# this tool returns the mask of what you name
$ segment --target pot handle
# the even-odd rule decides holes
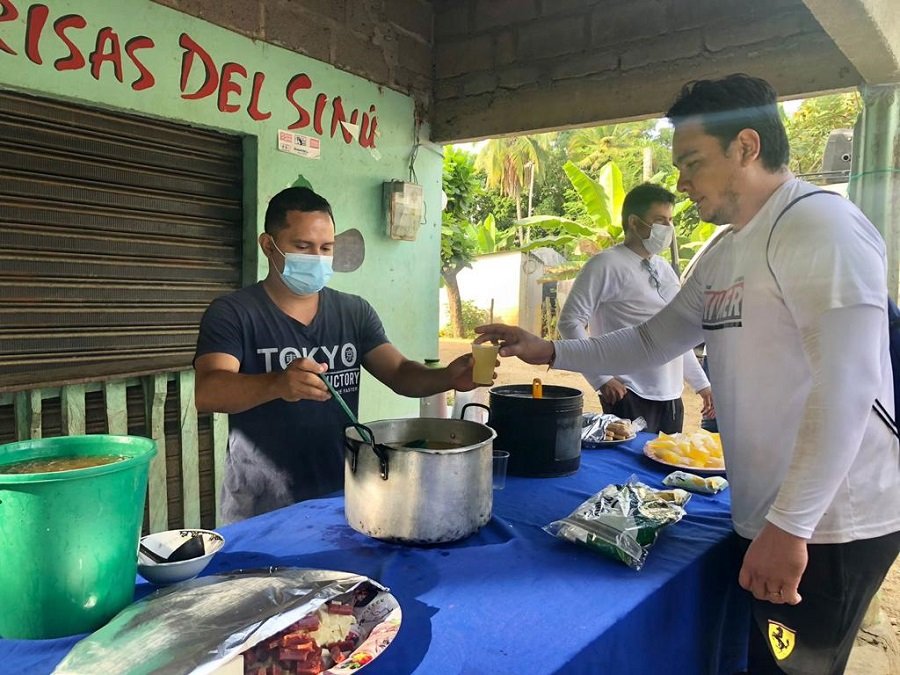
[[[465,414],[467,409],[471,407],[475,407],[484,409],[488,414],[488,423],[490,420],[490,408],[484,404],[478,403],[469,403],[464,405],[460,413],[460,419],[463,420],[465,419]]]
[[[344,437],[345,451],[350,453],[350,468],[352,473],[356,472],[358,460],[358,455],[360,448],[361,442],[349,438],[346,434],[346,430],[355,426],[351,423],[344,426],[345,433]]]
[[[348,425],[356,430],[363,442],[367,442],[372,448],[379,460],[380,472],[382,480],[387,480],[389,475],[389,462],[387,450],[384,446],[375,442],[374,435],[370,428],[360,423],[356,423]],[[353,455],[351,459],[351,470],[355,473],[358,456],[359,447],[360,443],[347,439],[346,442]]]

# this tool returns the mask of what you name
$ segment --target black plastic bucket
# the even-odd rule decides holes
[[[487,424],[497,432],[494,450],[504,450],[510,453],[507,474],[534,477],[550,477],[566,475],[576,472],[580,466],[583,393],[575,388],[543,384],[541,399],[532,397],[532,384],[497,386],[490,390],[490,418]]]

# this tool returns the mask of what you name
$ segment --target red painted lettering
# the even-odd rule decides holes
[[[312,84],[311,79],[305,74],[300,73],[294,76],[289,82],[286,89],[286,96],[289,102],[294,106],[298,113],[298,119],[287,128],[292,129],[302,128],[308,126],[310,122],[310,114],[293,98],[297,91],[311,88]]]
[[[81,51],[64,32],[70,28],[79,30],[83,29],[87,26],[87,22],[81,15],[70,14],[61,17],[54,22],[54,32],[67,47],[69,51],[69,55],[65,57],[57,59],[54,63],[54,68],[58,71],[77,70],[82,68],[85,64],[85,60]]]
[[[261,112],[259,109],[259,101],[262,88],[264,83],[265,77],[264,73],[257,71],[254,75],[251,98],[247,110],[250,117],[256,121],[261,121],[271,117],[271,112]]]
[[[49,8],[45,5],[37,4],[30,7],[28,11],[26,25],[26,56],[33,62],[40,65],[42,61],[39,50],[39,44],[41,36],[49,14]]]
[[[322,119],[326,104],[327,106],[328,96],[321,92],[316,99],[313,124],[317,134],[322,135],[323,133]]]
[[[218,73],[214,63],[209,54],[185,33],[182,33],[179,39],[179,45],[185,50],[182,58],[181,85],[182,98],[191,100],[205,98],[214,92],[218,85]],[[192,94],[185,93],[193,62],[195,56],[199,57],[204,67],[204,80],[200,87]]]
[[[0,23],[15,21],[19,15],[17,8],[12,4],[12,0],[0,0]],[[18,53],[6,44],[1,38],[0,41],[0,50],[12,55],[16,55]]]
[[[359,141],[360,146],[364,148],[375,148],[375,139],[377,128],[377,122],[375,106],[371,105],[368,113],[363,113]],[[371,118],[371,127],[370,125]]]
[[[340,96],[334,98],[332,103],[333,111],[331,127],[331,137],[334,137],[336,130],[340,128],[345,143],[350,144],[354,140],[354,136],[346,127],[343,123],[347,121]],[[348,122],[355,125],[359,114],[358,109],[354,109]]]
[[[109,62],[113,65],[115,77],[119,82],[123,82],[123,69],[119,37],[111,27],[104,27],[98,32],[95,45],[95,49],[88,57],[91,64],[91,75],[95,80],[99,80],[101,68],[104,63]]]
[[[155,83],[155,78],[149,70],[136,55],[137,50],[153,48],[155,45],[151,38],[144,36],[135,36],[126,42],[125,51],[132,62],[138,70],[140,74],[139,78],[131,83],[131,88],[136,91],[144,90],[153,87]]]
[[[248,71],[240,64],[232,62],[227,62],[223,65],[221,74],[217,106],[220,112],[225,112],[232,113],[238,111],[241,107],[237,104],[229,103],[228,98],[231,93],[241,94],[242,90],[241,86],[232,79],[235,74],[239,75],[246,79]]]

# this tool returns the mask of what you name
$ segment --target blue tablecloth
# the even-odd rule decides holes
[[[611,559],[548,535],[540,527],[565,515],[609,483],[624,483],[632,473],[656,488],[669,470],[641,455],[641,448],[650,435],[642,434],[631,443],[583,452],[581,469],[573,476],[547,479],[508,478],[505,489],[494,493],[494,517],[480,532],[461,542],[432,548],[417,548],[381,543],[354,532],[344,521],[342,496],[312,500],[220,529],[228,541],[204,574],[242,568],[281,565],[353,571],[388,585],[404,610],[400,633],[387,651],[365,668],[366,675],[552,673],[720,673],[729,675],[743,669],[748,602],[736,583],[740,561],[731,542],[728,491],[716,496],[693,495],[684,520],[662,532],[639,573]],[[0,673],[50,673],[78,637],[51,641],[0,641]],[[139,579],[135,597],[145,596],[153,588]]]

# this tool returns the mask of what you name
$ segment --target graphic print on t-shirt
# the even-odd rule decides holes
[[[272,372],[275,367],[279,370],[284,370],[294,360],[300,358],[309,358],[321,363],[325,363],[329,366],[325,376],[336,390],[342,394],[358,391],[360,375],[358,363],[358,349],[354,344],[346,343],[342,345],[307,347],[296,348],[292,347],[270,347],[258,348],[255,353],[263,359],[262,370],[267,373]]]
[[[720,291],[714,291],[707,287],[704,296],[704,309],[702,326],[704,330],[715,330],[742,326],[742,314],[744,283],[743,277],[737,279],[731,287]]]

